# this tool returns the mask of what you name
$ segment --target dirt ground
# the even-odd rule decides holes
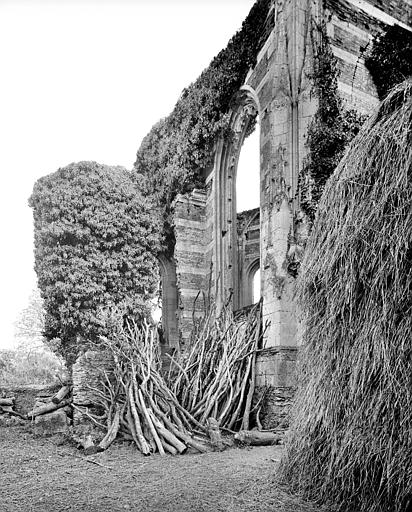
[[[105,452],[84,458],[78,450],[57,436],[46,438],[35,437],[28,425],[0,427],[0,511],[5,512],[60,512],[65,511],[88,512],[114,512],[118,511],[149,512],[252,512],[256,511],[297,512],[321,512],[318,508],[306,504],[282,491],[274,482],[274,476],[281,457],[282,448],[278,446],[251,448],[231,448],[222,453],[188,454],[174,457],[157,455],[145,457],[128,444],[116,443]]]

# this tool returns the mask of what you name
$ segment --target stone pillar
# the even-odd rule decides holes
[[[312,43],[310,37],[310,21],[318,16],[318,3],[314,0],[277,0],[275,4],[275,27],[258,56],[257,65],[249,77],[249,83],[256,89],[261,107],[261,270],[263,305],[263,322],[268,324],[265,342],[265,349],[257,358],[257,383],[258,395],[266,389],[262,419],[265,427],[286,429],[288,425],[288,412],[295,385],[295,369],[297,354],[298,322],[294,298],[295,276],[289,267],[291,249],[296,244],[295,221],[299,209],[298,178],[306,151],[305,140],[308,124],[316,109],[316,99],[311,96],[311,85],[308,77],[312,67]],[[266,74],[258,70],[266,65]]]

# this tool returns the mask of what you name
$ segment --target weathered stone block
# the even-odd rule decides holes
[[[284,387],[294,387],[296,383],[295,380],[295,372],[297,353],[297,349],[294,347],[272,347],[274,348],[264,350],[258,355],[256,363],[256,382],[257,386]]]
[[[46,414],[35,417],[34,430],[35,434],[40,435],[47,435],[60,433],[64,433],[68,431],[69,423],[68,417],[66,413],[63,408]]]

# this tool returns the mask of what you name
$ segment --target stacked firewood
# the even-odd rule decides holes
[[[71,394],[72,386],[68,384],[64,384],[57,393],[51,396],[43,397],[37,397],[35,405],[32,410],[27,413],[26,418],[32,420],[39,416],[50,413],[62,408],[66,408],[68,410],[72,401]]]
[[[248,430],[253,396],[255,387],[255,369],[256,355],[261,344],[263,333],[261,326],[261,302],[250,309],[240,320],[235,319],[231,307],[224,307],[217,319],[215,309],[211,308],[197,326],[187,347],[181,354],[172,358],[168,379],[169,386],[183,408],[199,423],[203,426],[209,417],[215,418],[221,428],[237,431],[241,429]]]
[[[37,397],[36,402],[32,410],[26,413],[22,413],[15,410],[15,397],[6,397],[0,398],[0,415],[5,414],[12,416],[18,417],[25,420],[34,420],[36,417],[53,412],[61,408],[68,408],[72,402],[72,398],[70,396],[72,389],[70,385],[63,385],[59,391],[53,395],[45,397]]]
[[[3,397],[5,398],[0,398],[0,415],[7,414],[11,416],[20,416],[20,414],[15,411],[15,397]]]
[[[100,388],[91,388],[97,402],[104,410],[103,416],[95,417],[88,412],[89,419],[102,426],[102,420],[106,420],[106,434],[99,444],[99,449],[106,449],[117,436],[131,440],[143,454],[148,455],[155,452],[176,454],[185,452],[189,446],[202,453],[209,449],[205,441],[193,435],[193,430],[197,429],[200,433],[206,433],[206,426],[197,421],[179,402],[172,390],[168,387],[161,373],[161,361],[155,332],[147,323],[141,328],[132,322],[109,339],[102,337],[100,347],[110,353],[113,359],[113,371],[103,371]]]
[[[104,410],[103,415],[86,414],[93,422],[106,429],[106,434],[97,447],[105,450],[117,436],[132,441],[145,456],[154,452],[175,454],[185,452],[189,446],[201,452],[213,449],[222,449],[220,427],[229,430],[248,430],[255,383],[255,369],[256,355],[263,336],[261,325],[261,304],[257,304],[239,321],[235,320],[229,307],[225,308],[217,318],[214,310],[210,309],[198,324],[187,349],[172,360],[168,376],[163,376],[156,331],[146,323],[142,328],[131,322],[127,327],[118,329],[110,338],[101,337],[100,349],[112,355],[113,367],[111,371],[102,370],[101,386],[91,388],[97,404]]]

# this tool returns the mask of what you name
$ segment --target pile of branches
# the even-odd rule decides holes
[[[175,395],[166,384],[162,375],[158,341],[154,329],[147,324],[140,327],[132,321],[123,328],[118,329],[110,338],[102,337],[99,348],[107,351],[113,358],[113,370],[103,372],[99,388],[92,388],[96,404],[104,408],[100,419],[88,414],[89,418],[104,428],[107,433],[98,445],[99,450],[105,450],[114,440],[119,435],[134,442],[137,448],[145,455],[157,452],[163,455],[167,452],[173,454],[184,453],[189,446],[200,452],[209,451],[207,444],[193,435],[193,430],[197,429],[201,433],[206,432],[206,428],[197,421],[179,402]],[[102,424],[102,419],[106,420],[106,424]]]
[[[154,453],[184,453],[189,447],[200,452],[225,448],[219,429],[242,432],[239,440],[251,444],[266,444],[278,441],[271,435],[261,436],[256,432],[248,433],[255,383],[255,368],[256,356],[263,334],[261,327],[261,302],[240,320],[235,320],[230,307],[226,306],[217,318],[215,308],[210,308],[196,326],[186,350],[172,358],[168,375],[164,377],[156,330],[147,323],[140,327],[132,321],[115,329],[109,337],[102,337],[98,349],[106,351],[112,361],[110,372],[102,369],[99,387],[88,387],[94,396],[94,402],[103,412],[98,416],[89,411],[84,414],[107,433],[97,446],[82,443],[86,450],[106,450],[117,436],[132,441],[145,456]]]
[[[168,385],[181,404],[199,424],[204,425],[209,417],[215,418],[221,428],[236,431],[249,429],[249,421],[255,385],[255,369],[256,355],[262,340],[263,332],[261,328],[261,301],[240,319],[235,319],[230,305],[225,306],[217,318],[215,307],[211,307],[197,325],[185,350],[172,360],[168,377]]]
[[[412,504],[412,335],[412,80],[408,79],[392,91],[354,141],[325,189],[303,263],[298,294],[304,317],[304,349],[300,387],[294,409],[291,433],[282,470],[286,481],[307,497],[337,505],[338,509],[374,512],[389,510],[396,512],[409,510]]]

